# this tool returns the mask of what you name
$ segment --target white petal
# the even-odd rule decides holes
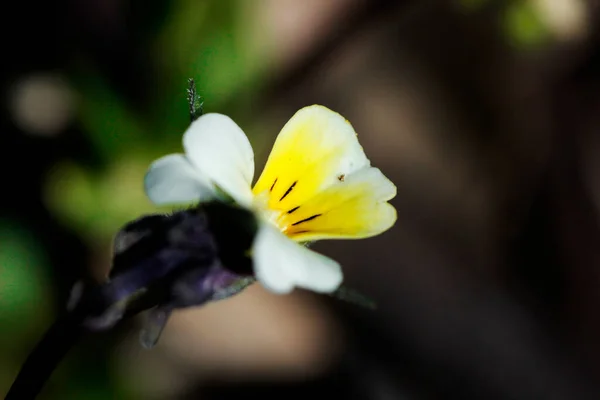
[[[281,294],[290,292],[296,286],[317,292],[326,293],[335,291],[342,284],[343,277],[340,265],[333,260],[296,243],[271,226],[265,223],[260,228],[255,239],[253,250],[253,259],[256,278],[269,290]]]
[[[215,197],[215,192],[208,181],[203,180],[201,175],[185,156],[181,154],[172,154],[163,157],[153,162],[150,166],[144,180],[145,191],[150,200],[157,205],[172,205],[204,201]]]
[[[222,114],[210,113],[202,116],[192,123],[183,136],[183,145],[187,156],[205,177],[215,183],[229,195],[241,204],[249,205],[252,199],[252,195],[250,187],[254,173],[254,156],[252,148],[245,134],[232,119]]]

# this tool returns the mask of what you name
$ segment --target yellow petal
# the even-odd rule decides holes
[[[264,170],[253,189],[254,194],[266,201],[269,209],[282,212],[286,212],[308,201],[321,191],[353,172],[370,165],[357,139],[354,129],[344,117],[322,106],[314,105],[299,110],[284,127],[277,138]]]
[[[335,183],[302,204],[290,213],[282,213],[277,222],[287,236],[297,241],[311,241],[325,239],[354,239],[370,237],[382,233],[391,227],[396,222],[396,210],[387,201],[396,196],[396,187],[377,168],[367,167],[349,175],[342,181]]]

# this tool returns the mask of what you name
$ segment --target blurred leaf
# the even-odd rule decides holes
[[[80,93],[80,118],[84,131],[88,133],[96,149],[105,160],[110,160],[125,152],[135,148],[135,144],[144,139],[144,131],[148,129],[140,118],[131,111],[126,103],[108,84],[101,76],[88,72],[75,81]]]
[[[111,237],[124,224],[136,218],[142,214],[157,211],[155,207],[147,199],[143,190],[143,178],[150,160],[136,154],[128,158],[122,158],[111,164],[107,170],[102,173],[94,173],[72,163],[65,163],[56,167],[49,175],[46,184],[45,200],[50,210],[67,224],[90,239]]]
[[[22,227],[16,224],[5,221],[0,221],[0,324],[2,331],[0,339],[0,392],[8,389],[21,363],[38,337],[49,323],[53,315],[52,297],[49,288],[49,283],[45,274],[47,268],[42,249],[34,238]]]
[[[35,335],[40,331],[52,317],[52,310],[51,295],[49,291],[49,284],[45,275],[45,261],[43,257],[43,251],[38,244],[25,229],[15,224],[1,222],[0,229],[0,323],[3,330],[0,336],[0,343],[7,341],[12,348],[19,342],[14,342],[15,336],[28,337],[27,331]]]
[[[539,45],[546,41],[550,35],[548,27],[544,24],[532,2],[528,1],[519,1],[508,4],[503,20],[506,32],[510,40],[517,46],[524,47]]]

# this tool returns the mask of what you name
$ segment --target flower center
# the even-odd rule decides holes
[[[275,226],[279,229],[285,234],[287,229],[287,224],[282,224],[280,217],[282,213],[281,211],[273,209],[269,207],[269,195],[268,191],[264,191],[254,196],[253,207],[258,214],[266,221]]]

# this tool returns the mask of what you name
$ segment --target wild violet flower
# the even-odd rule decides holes
[[[390,228],[396,220],[396,210],[387,202],[396,195],[396,188],[378,169],[371,166],[350,123],[338,114],[322,106],[315,105],[299,110],[284,127],[277,138],[264,170],[252,188],[254,157],[249,141],[241,129],[227,116],[219,114],[202,114],[202,106],[195,92],[194,82],[190,79],[189,100],[192,123],[183,136],[184,154],[167,155],[152,163],[144,179],[147,196],[157,205],[193,205],[188,208],[168,214],[146,215],[125,225],[115,236],[112,268],[103,282],[82,281],[74,286],[66,312],[57,319],[28,357],[5,399],[32,399],[37,395],[59,361],[82,334],[111,328],[125,318],[149,309],[149,314],[140,339],[144,347],[152,347],[157,341],[172,311],[230,297],[257,280],[268,289],[279,294],[287,293],[298,287],[322,293],[332,293],[343,299],[366,305],[370,302],[351,290],[341,290],[343,275],[338,262],[306,248],[307,243],[323,239],[358,239],[376,235]]]
[[[379,234],[392,226],[396,218],[396,211],[387,201],[395,196],[396,188],[380,171],[370,165],[351,125],[340,115],[322,106],[311,106],[298,111],[280,133],[264,170],[254,187],[250,186],[254,174],[253,153],[247,137],[230,118],[220,114],[205,114],[194,120],[182,139],[186,154],[167,155],[152,163],[145,177],[145,188],[150,200],[159,205],[192,204],[192,207],[168,214],[144,216],[122,228],[115,238],[113,264],[105,282],[76,286],[71,297],[70,311],[82,316],[82,326],[91,331],[110,329],[126,316],[150,309],[141,337],[144,347],[154,346],[173,310],[199,305],[232,296],[257,280],[274,293],[287,293],[298,287],[322,293],[336,293],[339,297],[365,304],[357,293],[339,291],[343,276],[338,263],[301,245],[318,239],[362,238]]]
[[[382,233],[393,225],[396,219],[396,210],[387,202],[396,195],[396,187],[380,170],[371,166],[350,123],[340,115],[322,106],[314,105],[299,110],[288,122],[279,134],[263,171],[255,184],[251,186],[254,175],[254,154],[247,137],[236,123],[225,115],[213,113],[203,115],[194,121],[182,137],[185,154],[173,154],[165,156],[152,163],[145,178],[145,190],[151,201],[158,205],[172,205],[209,202],[214,200],[230,202],[253,213],[258,223],[257,232],[251,247],[252,262],[256,279],[268,289],[276,293],[287,293],[298,287],[322,293],[333,292],[340,287],[343,277],[340,265],[335,261],[311,250],[301,244],[323,239],[354,239],[370,237]]]

